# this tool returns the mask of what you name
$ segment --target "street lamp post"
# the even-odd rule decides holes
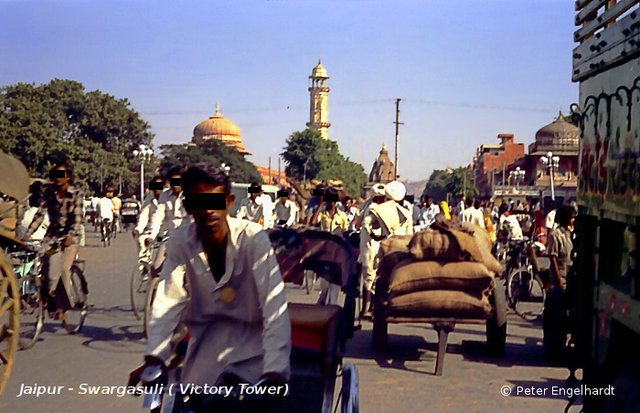
[[[138,149],[134,150],[133,153],[134,157],[139,158],[141,162],[140,163],[140,202],[144,201],[144,163],[150,159],[153,154],[153,150],[146,145],[140,144]]]
[[[515,167],[517,168],[509,173],[510,179],[515,181],[515,189],[518,190],[519,184],[520,182],[524,180],[526,173],[526,172],[519,167]]]
[[[551,197],[552,201],[555,201],[554,180],[554,171],[559,168],[559,164],[560,158],[559,156],[554,156],[552,152],[548,152],[546,156],[542,156],[540,159],[542,163],[545,167],[549,169],[550,185]]]

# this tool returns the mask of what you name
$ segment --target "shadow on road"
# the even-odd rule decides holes
[[[355,333],[353,338],[348,344],[345,356],[354,359],[374,360],[380,367],[410,371],[433,376],[438,348],[437,341],[428,342],[424,336],[412,334],[388,334],[388,348],[385,354],[375,354],[371,348],[371,329],[365,329]],[[559,367],[545,360],[542,343],[539,338],[518,335],[519,340],[525,342],[515,343],[507,340],[505,352],[502,356],[492,356],[488,351],[486,344],[485,332],[481,330],[475,330],[455,327],[457,328],[449,335],[449,343],[447,347],[447,354],[460,354],[464,360],[508,368],[516,366],[529,367]],[[478,340],[463,340],[458,343],[450,343],[457,333],[478,335]],[[407,362],[420,362],[425,360],[424,369],[417,370],[413,367],[407,367]],[[430,325],[415,325],[418,327],[433,330]]]

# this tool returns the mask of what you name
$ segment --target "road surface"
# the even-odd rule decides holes
[[[547,365],[543,358],[541,325],[524,321],[510,313],[506,354],[498,359],[486,355],[484,326],[460,325],[450,336],[443,377],[434,376],[437,335],[430,326],[417,324],[389,325],[390,352],[387,356],[375,358],[370,348],[371,324],[366,321],[348,344],[346,362],[354,362],[360,372],[360,412],[390,413],[405,412],[561,412],[566,404],[564,397],[553,395],[554,385],[563,388],[569,370]],[[121,233],[111,246],[103,249],[95,233],[87,231],[87,247],[81,249],[81,257],[86,260],[91,305],[85,326],[78,335],[70,336],[60,326],[59,322],[47,320],[39,342],[31,350],[19,352],[12,377],[0,401],[0,412],[24,413],[37,412],[67,413],[74,412],[100,413],[141,411],[142,400],[131,396],[81,394],[86,385],[122,386],[126,384],[128,372],[141,363],[145,344],[140,321],[136,320],[129,308],[129,277],[136,258],[136,248],[130,234]],[[59,394],[18,396],[23,387],[33,385],[61,386]],[[308,299],[302,290],[294,286],[286,289],[292,300]],[[540,395],[524,395],[525,389],[547,393]],[[500,391],[512,391],[511,396],[503,396]]]

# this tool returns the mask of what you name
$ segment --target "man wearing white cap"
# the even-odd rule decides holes
[[[370,233],[363,224],[363,221],[367,216],[372,205],[382,204],[385,200],[385,184],[377,183],[372,188],[372,196],[363,204],[357,219],[357,225],[361,226],[360,239],[360,254],[358,259],[362,266],[362,277],[364,281],[363,300],[360,317],[364,316],[365,312],[371,299],[371,290],[376,274],[375,264],[379,248],[380,242],[371,238]],[[370,225],[370,219],[367,225]]]
[[[365,282],[365,286],[369,302],[373,292],[377,269],[377,255],[379,247],[379,242],[388,237],[394,235],[409,235],[413,233],[413,227],[412,212],[403,206],[403,201],[406,194],[406,188],[400,181],[392,181],[385,186],[385,194],[387,201],[379,204],[372,204],[367,214],[364,218],[362,227],[361,236],[368,236],[375,245],[375,251],[366,251],[370,254],[376,252],[371,256],[366,257],[368,258],[371,271],[366,271]],[[363,260],[363,274],[364,272],[365,263]]]

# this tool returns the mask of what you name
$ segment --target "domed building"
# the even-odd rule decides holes
[[[573,155],[577,156],[578,150],[579,128],[566,120],[561,111],[558,116],[554,121],[538,130],[535,136],[535,142],[529,146],[529,155],[545,155],[550,151],[559,156],[565,155],[569,156]]]
[[[505,172],[508,179],[510,172],[519,168],[525,171],[525,176],[521,183],[520,190],[539,194],[547,205],[551,197],[551,169],[542,162],[542,158],[551,155],[559,158],[557,167],[553,167],[553,178],[554,194],[556,199],[565,203],[577,197],[577,180],[579,141],[579,128],[568,121],[561,111],[557,118],[537,131],[534,142],[529,145],[529,153],[523,158],[509,165]],[[514,183],[507,179],[505,184],[513,186]]]
[[[242,140],[240,128],[233,122],[221,115],[219,106],[217,103],[214,115],[202,121],[194,128],[192,142],[196,144],[209,139],[215,139],[227,145],[235,148],[242,155],[252,155],[246,149]]]

